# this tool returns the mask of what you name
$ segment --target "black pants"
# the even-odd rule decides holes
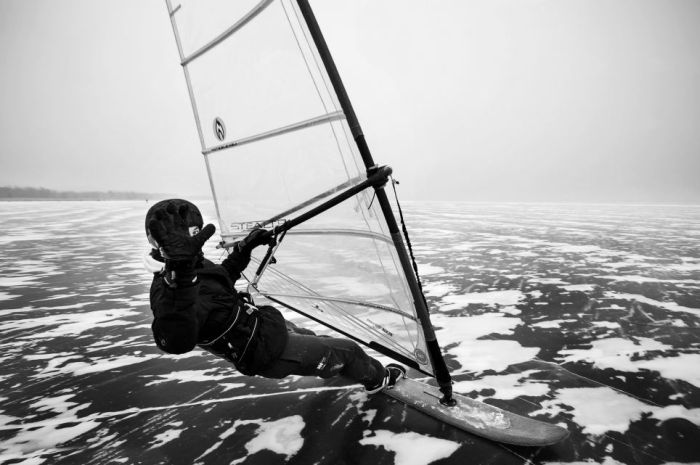
[[[366,354],[358,344],[348,339],[317,336],[312,332],[298,327],[288,321],[289,337],[288,342],[280,358],[269,367],[258,374],[263,377],[279,379],[289,375],[312,376],[327,378],[340,375],[359,383],[370,389],[378,386],[384,378],[385,370],[380,362]]]

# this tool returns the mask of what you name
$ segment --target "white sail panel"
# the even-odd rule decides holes
[[[208,155],[212,178],[220,208],[221,227],[225,236],[234,235],[247,228],[243,225],[251,222],[260,223],[288,211],[294,210],[282,218],[288,220],[338,193],[337,189],[357,184],[366,178],[365,169],[352,150],[347,138],[335,136],[343,134],[342,123],[336,122],[320,125],[214,153]],[[298,208],[323,193],[327,195],[302,208]],[[335,209],[324,214],[323,219],[337,214]]]
[[[188,71],[200,121],[204,147],[210,148],[286,126],[302,122],[337,111],[339,107],[325,87],[318,87],[315,81],[309,78],[311,53],[308,47],[304,47],[304,57],[290,24],[289,12],[283,8],[281,2],[275,0],[233,34],[187,64]],[[225,137],[218,137],[214,127],[217,120],[222,122],[225,128]],[[174,17],[178,22],[189,13],[184,4]],[[193,27],[192,33],[200,31]]]
[[[262,10],[255,1],[256,14],[241,27],[192,60],[185,59],[185,69],[215,198],[223,239],[230,242],[243,236],[256,226],[272,228],[299,217],[367,179],[367,171],[325,71],[294,2],[274,0]],[[259,304],[262,299],[290,308],[427,373],[432,373],[424,339],[404,272],[382,211],[374,200],[374,189],[370,187],[327,210],[297,225],[280,237],[274,263],[255,276],[257,266],[251,265],[245,276],[257,286]],[[219,23],[209,35],[197,32],[196,38],[182,37],[197,30],[197,17],[189,17],[185,3],[173,16],[176,35],[197,50],[232,27]],[[266,250],[257,249],[253,260],[263,262]],[[189,25],[180,31],[180,21]],[[203,29],[213,27],[202,21]]]
[[[369,344],[376,343],[410,359],[415,359],[417,354],[425,353],[423,335],[412,311],[412,307],[394,251],[392,243],[383,238],[353,234],[349,231],[326,229],[290,231],[276,255],[277,262],[268,268],[259,284],[260,291],[272,299],[286,304],[314,318],[330,324],[334,327]]]
[[[263,9],[271,2],[267,0],[173,0],[169,4],[170,11],[176,12],[172,15],[176,18],[180,44],[184,57],[190,56],[225,33],[228,29],[244,20],[252,12]]]

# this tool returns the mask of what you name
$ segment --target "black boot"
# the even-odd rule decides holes
[[[402,366],[397,364],[391,363],[386,366],[386,369],[389,374],[389,379],[387,384],[387,388],[392,388],[396,383],[398,379],[406,377],[406,369]]]
[[[397,380],[406,376],[406,371],[404,367],[398,364],[390,363],[385,368],[385,374],[384,378],[381,383],[377,386],[366,391],[370,394],[373,394],[379,392],[384,389],[390,389],[396,384]]]

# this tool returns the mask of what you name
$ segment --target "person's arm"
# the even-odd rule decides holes
[[[199,285],[196,269],[196,264],[203,245],[215,232],[215,227],[209,224],[192,237],[187,222],[189,208],[185,205],[176,209],[172,203],[166,208],[156,211],[152,220],[148,224],[148,231],[156,242],[165,263],[164,271],[154,278],[151,288],[150,297],[154,318],[152,329],[156,344],[164,351],[177,354],[184,353],[195,347],[199,331],[196,308],[199,290]]]
[[[239,251],[234,243],[233,251],[228,256],[228,257],[221,262],[221,266],[226,270],[232,282],[235,283],[241,276],[242,272],[246,269],[251,259],[250,251],[244,252]]]
[[[195,347],[198,337],[199,330],[196,309],[196,305],[199,289],[199,284],[187,287],[169,287],[162,276],[156,276],[153,281],[150,292],[150,300],[154,318],[152,325],[152,331],[155,343],[163,351],[174,354],[186,353]]]
[[[240,278],[242,273],[248,265],[251,259],[251,253],[253,249],[261,245],[269,245],[273,244],[274,239],[269,231],[262,229],[257,229],[248,234],[244,239],[233,244],[231,253],[221,264],[225,269],[234,283]]]

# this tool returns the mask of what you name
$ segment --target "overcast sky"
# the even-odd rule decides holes
[[[392,165],[406,199],[565,201],[700,202],[700,0],[421,0],[317,0],[312,3],[377,161]],[[34,186],[76,190],[129,190],[208,195],[209,189],[196,131],[164,0],[103,1],[99,0],[0,0],[0,185]]]

